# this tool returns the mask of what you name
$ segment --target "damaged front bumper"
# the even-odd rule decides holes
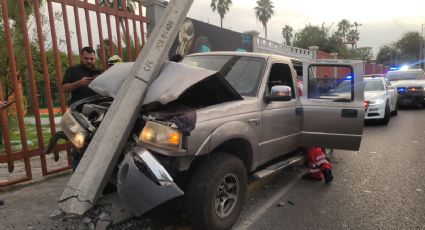
[[[118,173],[118,182],[117,184],[118,192],[121,197],[136,215],[139,216],[167,201],[184,194],[184,192],[174,183],[172,178],[166,170],[154,157],[147,149],[141,147],[137,147],[127,154],[120,165]]]

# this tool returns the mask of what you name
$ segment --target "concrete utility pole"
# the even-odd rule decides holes
[[[421,27],[422,31],[421,42],[421,48],[419,50],[419,60],[421,64],[419,65],[422,66],[422,69],[425,70],[425,61],[424,63],[425,55],[425,46],[424,41],[425,37],[424,36],[425,24],[422,24]]]
[[[109,179],[133,127],[136,121],[139,110],[140,111],[147,89],[152,81],[156,78],[164,61],[167,57],[170,48],[194,0],[171,0],[165,10],[162,20],[157,24],[143,49],[136,60],[134,66],[113,102],[99,128],[87,149],[77,169],[72,176],[61,197],[59,203],[59,207],[63,212],[82,215],[92,207],[97,201]]]

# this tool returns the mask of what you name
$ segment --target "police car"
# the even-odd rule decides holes
[[[391,115],[397,115],[398,111],[398,104],[397,99],[398,95],[397,91],[393,85],[385,78],[381,76],[370,76],[370,78],[366,74],[364,80],[365,84],[364,93],[366,111],[365,114],[365,120],[379,120],[381,123],[386,125],[390,120]]]

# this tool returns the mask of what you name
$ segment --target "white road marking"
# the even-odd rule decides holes
[[[298,173],[298,174],[293,175],[293,180],[291,181],[285,186],[281,189],[266,202],[258,209],[254,212],[243,222],[232,228],[235,230],[246,230],[257,220],[262,217],[262,216],[266,211],[270,209],[270,207],[276,205],[281,197],[291,189],[299,179],[302,173]]]

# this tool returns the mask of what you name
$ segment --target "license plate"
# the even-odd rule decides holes
[[[410,99],[404,99],[403,98],[402,103],[410,103],[413,101]]]

